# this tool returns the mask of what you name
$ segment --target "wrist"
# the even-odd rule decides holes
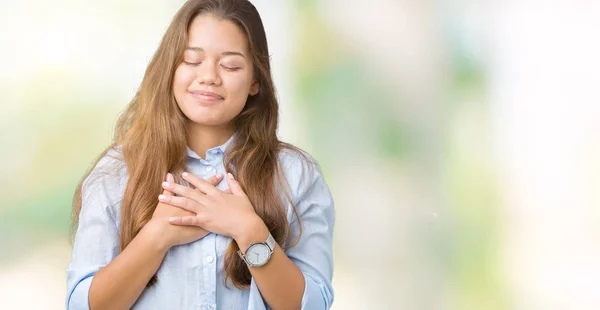
[[[165,253],[169,250],[172,245],[166,239],[160,224],[156,219],[151,219],[142,229],[138,235],[145,240],[147,244],[149,244],[156,250],[160,252],[165,252]]]
[[[266,240],[269,234],[269,230],[268,229],[261,218],[257,215],[244,223],[247,225],[243,225],[238,235],[233,238],[236,242],[242,253],[245,253],[247,249],[251,243],[262,242]]]

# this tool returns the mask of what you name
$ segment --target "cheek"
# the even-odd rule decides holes
[[[238,77],[232,77],[223,81],[227,86],[228,92],[230,96],[234,96],[237,98],[243,98],[245,99],[248,95],[250,89],[251,81],[250,77],[242,77],[236,76]]]
[[[191,71],[180,65],[176,70],[173,77],[173,84],[174,92],[176,93],[185,91],[188,87],[193,79],[193,74]]]

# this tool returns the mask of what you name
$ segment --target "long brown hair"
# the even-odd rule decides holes
[[[279,152],[286,148],[306,157],[302,151],[291,145],[278,140],[276,133],[278,121],[278,105],[272,80],[266,34],[260,17],[255,7],[248,0],[188,0],[175,15],[150,63],[147,68],[139,90],[117,121],[113,143],[100,156],[95,163],[112,148],[122,145],[122,154],[127,168],[128,178],[121,204],[120,239],[121,251],[127,246],[151,218],[158,202],[156,197],[162,192],[161,183],[168,171],[177,176],[186,169],[186,147],[189,135],[188,128],[189,121],[178,107],[172,89],[174,72],[182,60],[188,37],[188,30],[195,17],[201,14],[208,13],[233,22],[246,34],[254,66],[254,76],[260,87],[258,94],[249,97],[243,110],[235,119],[235,135],[225,154],[224,161],[226,170],[234,174],[251,201],[257,214],[261,217],[275,239],[284,249],[295,245],[298,241],[286,244],[290,233],[290,226],[287,220],[285,204],[291,203],[298,223],[299,216],[290,196],[288,186],[279,163]],[[250,285],[251,276],[245,263],[237,256],[238,245],[232,241],[224,255],[225,282],[229,278],[236,287],[244,289]],[[82,181],[75,192],[73,206],[73,227],[77,226],[82,203],[81,196]],[[155,275],[147,285],[151,285],[157,281]],[[286,194],[283,198],[279,193],[282,188]],[[89,176],[90,170],[83,179]]]

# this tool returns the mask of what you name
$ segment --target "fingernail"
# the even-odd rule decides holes
[[[184,178],[188,176],[188,173],[187,172],[183,172],[182,175]]]
[[[174,181],[174,178],[172,174],[170,173],[168,173],[167,181],[172,182]]]
[[[166,196],[161,194],[161,195],[158,196],[159,200],[166,200]]]
[[[177,219],[175,217],[171,217],[167,220],[170,222],[173,222]]]
[[[163,187],[167,187],[171,184],[168,182],[163,182],[162,185]]]
[[[235,179],[233,175],[230,173],[227,174],[229,178],[234,179]]]
[[[214,176],[218,179],[222,179],[223,176],[220,174],[218,174]]]

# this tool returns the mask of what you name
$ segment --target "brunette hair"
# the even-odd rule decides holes
[[[196,16],[203,14],[212,14],[219,18],[233,22],[246,34],[253,65],[254,78],[259,84],[258,94],[249,97],[244,108],[234,120],[236,133],[224,156],[225,170],[233,173],[252,203],[256,212],[263,220],[277,242],[285,249],[295,245],[300,237],[300,232],[295,242],[287,243],[290,231],[285,204],[290,202],[299,225],[299,216],[290,196],[289,190],[278,156],[283,149],[290,150],[308,159],[306,154],[292,145],[279,141],[276,133],[278,121],[278,104],[271,74],[269,52],[264,28],[259,14],[254,6],[247,0],[188,0],[174,17],[148,66],[138,91],[117,121],[113,142],[95,161],[92,168],[112,149],[120,147],[127,170],[128,177],[121,203],[120,234],[120,251],[128,245],[151,218],[158,202],[156,197],[162,192],[161,183],[168,171],[177,176],[186,169],[186,150],[189,134],[189,120],[178,107],[172,89],[175,70],[183,60],[183,54],[187,44],[189,27]],[[246,265],[237,255],[238,245],[232,241],[224,256],[225,282],[228,278],[239,289],[246,289],[251,281],[251,275]],[[73,228],[77,227],[82,204],[82,185],[93,169],[89,170],[77,188],[73,202]],[[147,285],[153,285],[157,280],[155,275]]]

